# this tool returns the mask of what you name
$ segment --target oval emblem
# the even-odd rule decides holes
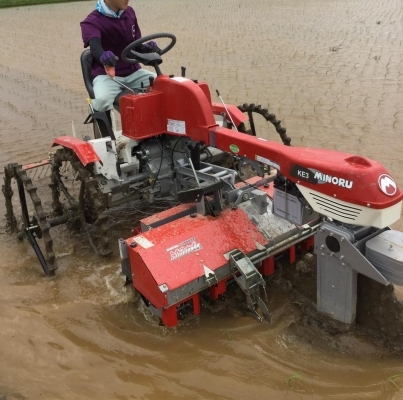
[[[383,193],[389,196],[392,196],[396,194],[397,190],[397,186],[394,180],[389,175],[385,174],[381,174],[378,179],[378,184],[380,188]]]
[[[235,153],[239,153],[239,149],[237,145],[233,144],[232,143],[229,147],[232,152]]]

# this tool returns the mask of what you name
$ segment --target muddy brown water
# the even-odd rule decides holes
[[[289,292],[274,286],[269,293],[269,308],[273,313],[272,325],[241,316],[233,305],[224,303],[215,308],[204,307],[201,317],[187,319],[176,329],[162,328],[148,313],[130,288],[123,288],[118,255],[106,260],[94,256],[84,237],[73,237],[65,230],[54,231],[59,268],[56,278],[44,278],[34,254],[27,244],[5,234],[2,218],[0,273],[0,399],[369,399],[403,399],[402,360],[371,341],[358,335],[348,334],[334,338],[319,330],[299,325],[300,311]],[[174,49],[164,57],[162,72],[179,75],[181,66],[186,66],[188,77],[208,81],[213,94],[217,88],[227,103],[258,103],[266,106],[282,120],[294,145],[331,148],[367,156],[383,163],[403,188],[402,158],[403,118],[403,13],[402,2],[397,0],[248,0],[148,0],[134,3],[144,34],[167,31],[176,34],[178,41]],[[54,137],[71,133],[72,121],[78,136],[90,134],[90,128],[82,124],[87,114],[86,96],[78,60],[82,47],[78,23],[93,9],[93,1],[0,10],[0,165],[12,162],[25,163],[44,159]],[[132,218],[125,208],[115,214],[114,237],[128,236]],[[278,140],[273,128],[260,124],[260,136]],[[393,227],[403,230],[402,219]]]

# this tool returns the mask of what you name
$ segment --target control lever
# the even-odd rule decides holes
[[[135,94],[134,90],[124,84],[116,79],[115,76],[115,67],[104,65],[105,70],[108,76],[117,83],[125,89],[130,91],[134,94]],[[118,60],[118,57],[115,57],[116,60]]]
[[[216,90],[216,92],[222,103],[226,111],[227,115],[229,118],[235,130],[238,132],[237,126],[235,124],[229,112],[225,103],[220,94],[218,90]]]

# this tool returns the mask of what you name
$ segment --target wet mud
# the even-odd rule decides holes
[[[364,350],[357,342],[354,346],[350,344],[346,346],[346,337],[350,340],[367,339],[390,352],[399,355],[403,353],[403,315],[402,288],[392,284],[385,286],[358,273],[356,320],[355,324],[346,324],[336,321],[330,317],[316,310],[316,281],[317,277],[316,262],[316,256],[311,253],[300,253],[299,258],[295,264],[291,265],[287,263],[283,268],[281,264],[277,266],[276,275],[269,280],[275,285],[279,285],[292,293],[295,302],[301,309],[302,315],[298,322],[300,329],[317,329],[329,335],[327,344],[341,351],[358,355]]]
[[[0,219],[0,399],[238,399],[242,398],[299,399],[403,399],[402,328],[400,288],[382,287],[360,276],[356,326],[346,328],[321,316],[315,310],[316,282],[314,262],[301,253],[303,263],[290,266],[280,259],[274,276],[267,282],[268,305],[273,323],[259,322],[241,312],[238,294],[214,304],[204,303],[201,316],[184,319],[176,329],[165,329],[151,316],[132,289],[123,285],[117,248],[109,259],[98,258],[84,235],[74,235],[63,226],[52,231],[59,268],[54,278],[46,279],[29,244],[5,233],[5,218]],[[134,2],[143,35],[167,31],[177,35],[177,45],[163,57],[162,72],[179,75],[185,65],[187,77],[207,81],[214,97],[217,88],[227,104],[255,103],[269,108],[281,121],[294,145],[335,149],[370,157],[384,164],[399,185],[403,187],[402,157],[403,143],[402,86],[403,70],[402,12],[401,1],[326,0],[221,0],[151,0]],[[0,180],[3,167],[12,161],[23,164],[44,159],[54,138],[63,135],[91,136],[91,127],[82,123],[87,116],[86,94],[79,64],[82,45],[78,23],[94,8],[94,2],[83,2],[0,9],[0,38],[2,45],[0,64]],[[138,219],[153,212],[134,202],[113,212],[110,226],[111,240],[129,236]],[[261,137],[281,141],[272,124],[258,120],[258,131]],[[392,228],[403,230],[402,218]],[[4,204],[0,203],[0,216],[5,216]],[[39,176],[37,182],[47,191]]]

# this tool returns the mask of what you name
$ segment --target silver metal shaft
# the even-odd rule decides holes
[[[119,81],[114,77],[112,77],[113,80],[121,86],[126,89],[130,91],[134,94],[135,94],[134,90],[129,87],[125,85],[121,82]]]
[[[238,132],[237,126],[235,124],[229,112],[227,107],[218,90],[216,90],[216,92],[222,103],[233,126],[236,131]]]

